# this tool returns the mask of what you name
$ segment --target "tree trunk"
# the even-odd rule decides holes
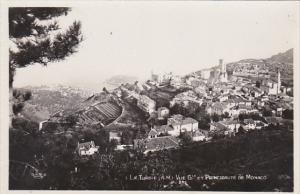
[[[13,88],[11,87],[9,87],[9,128],[12,128],[12,119],[14,114],[13,111],[13,107],[12,109],[13,105]]]
[[[12,120],[14,116],[13,109],[14,100],[13,93],[13,82],[15,74],[15,67],[10,62],[9,67],[9,128],[12,128]]]

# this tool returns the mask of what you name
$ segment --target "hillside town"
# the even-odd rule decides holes
[[[113,171],[125,170],[127,172],[117,181],[122,181],[128,174],[126,165],[132,165],[130,161],[134,157],[134,164],[143,164],[144,159],[155,160],[159,156],[169,153],[166,157],[174,157],[178,153],[192,152],[199,149],[204,153],[214,150],[210,155],[217,151],[215,147],[205,147],[205,145],[214,145],[220,149],[224,144],[228,146],[233,142],[239,142],[241,147],[245,146],[242,139],[254,140],[256,134],[260,142],[257,146],[266,143],[268,136],[277,135],[285,137],[279,140],[275,138],[270,141],[285,141],[293,132],[293,111],[294,107],[293,92],[293,85],[288,83],[286,75],[282,76],[282,70],[278,68],[276,74],[265,71],[258,73],[252,73],[265,68],[264,64],[239,64],[228,70],[228,64],[220,59],[218,65],[211,68],[203,69],[183,76],[175,75],[171,72],[163,73],[151,73],[148,80],[144,82],[134,81],[130,83],[123,83],[113,89],[108,90],[104,87],[100,92],[91,94],[87,97],[80,97],[80,90],[65,96],[66,90],[32,90],[33,94],[24,89],[26,96],[17,91],[13,94],[21,101],[24,97],[29,99],[22,111],[16,114],[13,123],[15,133],[27,138],[35,137],[33,152],[25,143],[24,148],[15,150],[12,154],[14,159],[23,157],[21,153],[28,152],[28,162],[12,159],[10,173],[14,175],[14,181],[20,181],[26,177],[36,181],[43,181],[48,189],[53,187],[48,180],[54,168],[49,167],[56,157],[63,157],[57,165],[68,165],[64,173],[70,186],[76,188],[76,181],[87,183],[81,176],[93,176],[92,172],[85,172],[89,167],[89,163],[101,164],[98,168]],[[163,165],[171,172],[178,172],[167,164],[164,160],[154,166],[150,175],[157,171],[157,166]],[[256,159],[268,164],[274,160],[267,158],[278,157],[278,153],[272,151],[269,156]],[[121,155],[127,155],[126,164],[122,165],[114,160]],[[215,182],[210,182],[209,186],[202,186],[200,190],[206,190],[214,187]],[[68,98],[72,98],[76,104],[70,105],[66,103]],[[135,167],[138,173],[147,167],[148,163],[143,167]],[[59,107],[67,107],[62,109],[52,109],[54,102]],[[10,141],[17,141],[12,145],[20,147],[15,136]],[[204,160],[215,156],[206,156],[201,159],[196,158],[191,160]],[[52,95],[53,99],[51,103],[47,101],[48,95]],[[172,187],[168,181],[163,187]],[[239,150],[237,155],[242,155],[245,151]],[[189,187],[189,183],[184,182],[185,187]],[[245,169],[241,164],[239,171]],[[129,189],[132,182],[127,182]],[[108,167],[116,163],[118,166]],[[150,186],[146,183],[143,188]],[[248,66],[258,68],[254,70]],[[232,153],[228,149],[225,153]],[[220,154],[220,158],[227,156]]]
[[[153,1],[147,3],[131,2],[103,3],[69,7],[54,6],[50,7],[12,4],[2,7],[8,17],[4,25],[9,28],[3,37],[9,48],[3,57],[4,83],[0,85],[10,98],[2,97],[4,106],[2,127],[3,159],[1,167],[8,175],[3,177],[4,193],[16,190],[23,192],[37,190],[66,190],[70,191],[89,190],[167,191],[278,192],[294,192],[296,162],[294,128],[295,67],[298,60],[294,53],[298,51],[295,43],[298,33],[298,11],[295,3],[260,3],[190,2],[176,2],[160,3]]]
[[[281,72],[277,70],[277,82],[265,77],[259,77],[247,68],[240,73],[242,65],[229,76],[226,63],[220,58],[219,65],[213,68],[201,70],[185,76],[178,76],[171,73],[159,74],[151,73],[150,79],[144,83],[121,84],[118,88],[109,91],[104,89],[102,93],[93,95],[86,100],[87,102],[74,112],[65,110],[55,113],[47,120],[40,122],[39,131],[54,131],[60,127],[69,128],[73,118],[73,127],[78,128],[93,125],[104,129],[112,125],[114,129],[109,129],[109,140],[116,142],[116,150],[120,151],[128,149],[133,149],[141,151],[145,154],[166,149],[176,149],[185,142],[207,142],[220,138],[229,138],[242,133],[246,133],[257,130],[263,130],[269,127],[284,126],[293,131],[293,104],[292,87],[281,84]],[[123,134],[121,125],[136,126],[135,118],[129,125],[126,115],[126,104],[140,110],[143,117],[142,122],[146,127],[146,132],[141,135],[131,134],[131,140],[125,144],[121,141]],[[84,150],[85,155],[92,155],[97,153],[98,146],[91,142],[78,142],[78,150]],[[91,146],[81,146],[87,143]],[[168,92],[173,95],[167,96]],[[119,120],[123,120],[120,125]]]
[[[277,81],[262,79],[260,80],[248,78],[254,73],[246,71],[242,74],[233,73],[229,78],[226,68],[226,65],[221,58],[218,67],[212,71],[204,70],[197,73],[193,73],[184,77],[174,76],[170,73],[160,75],[152,73],[151,79],[145,83],[135,87],[121,86],[120,89],[122,94],[118,97],[122,99],[124,95],[136,101],[136,106],[149,115],[155,115],[154,118],[159,120],[164,124],[151,126],[148,134],[143,139],[135,139],[133,145],[133,149],[143,149],[144,153],[179,147],[180,139],[185,133],[193,141],[209,141],[213,138],[220,137],[229,137],[234,136],[238,133],[246,133],[253,130],[264,130],[267,126],[286,125],[291,125],[290,114],[293,110],[293,97],[287,94],[293,89],[290,87],[282,86],[281,81],[280,71],[277,72]],[[193,106],[200,107],[206,107],[202,110],[210,117],[209,128],[201,128],[198,124],[199,121],[194,118],[187,116],[182,113],[170,115],[170,110],[176,105],[187,107]],[[169,107],[157,107],[157,100],[149,98],[145,93],[153,88],[161,88],[162,90],[169,87],[186,90],[175,95],[173,99],[169,101]]]

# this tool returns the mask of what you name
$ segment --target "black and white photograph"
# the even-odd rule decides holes
[[[1,89],[7,97],[7,106],[1,106],[1,138],[8,142],[1,147],[1,162],[1,171],[7,172],[0,176],[7,181],[7,192],[16,191],[52,190],[85,191],[167,191],[295,192],[296,174],[294,119],[298,117],[294,111],[297,93],[296,70],[299,66],[299,1],[290,2],[190,1],[142,1],[104,1],[68,4],[9,4],[4,8],[6,17],[1,26],[6,26],[6,36],[1,36],[1,43],[5,48],[1,55],[1,71]]]

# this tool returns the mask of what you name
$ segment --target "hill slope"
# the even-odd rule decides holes
[[[290,49],[286,51],[287,52],[276,54],[278,55],[274,55],[267,59],[267,62],[272,63],[276,62],[277,63],[286,63],[292,65],[293,65],[293,49]]]
[[[263,59],[244,59],[236,62],[228,63],[227,66],[227,71],[230,72],[235,72],[233,71],[242,72],[247,72],[251,71],[254,73],[258,72],[262,73],[263,72],[269,75],[271,80],[276,80],[277,78],[277,71],[279,70],[281,73],[281,77],[283,84],[291,86],[293,85],[293,49],[290,49],[285,52],[274,55],[269,58]]]
[[[82,91],[68,87],[69,88],[63,87],[56,88],[38,87],[28,87],[24,88],[17,88],[21,91],[24,90],[28,90],[32,92],[32,96],[30,100],[29,100],[24,103],[24,107],[21,113],[23,117],[31,121],[35,122],[39,122],[47,119],[53,114],[58,111],[66,109],[74,108],[84,100],[86,99],[86,94]]]

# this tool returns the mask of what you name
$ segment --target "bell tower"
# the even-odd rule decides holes
[[[281,87],[281,75],[279,69],[278,70],[278,76],[277,80],[278,78],[277,83],[277,93],[278,95],[281,91],[280,89]]]
[[[224,73],[226,73],[226,64],[223,63],[223,59],[219,59],[219,64],[221,67],[221,71],[222,75]]]
[[[227,82],[227,75],[226,64],[223,63],[223,59],[219,59],[219,66],[221,67],[220,80],[222,82]]]

